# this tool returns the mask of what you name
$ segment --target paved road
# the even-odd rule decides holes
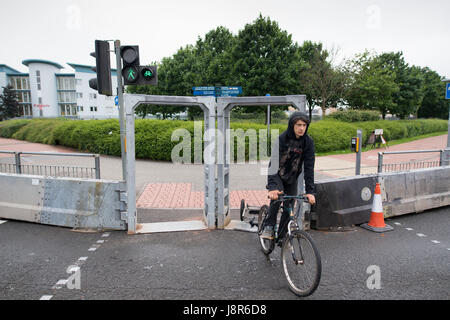
[[[40,299],[46,295],[53,300],[92,299],[186,299],[190,300],[207,299],[239,299],[272,300],[299,299],[290,293],[281,274],[279,248],[273,253],[271,262],[267,261],[259,249],[255,234],[246,232],[221,230],[154,234],[130,236],[123,232],[85,234],[74,232],[69,229],[21,222],[8,221],[0,225],[0,299]],[[323,271],[321,283],[316,293],[305,300],[328,299],[338,300],[345,299],[433,299],[450,300],[450,236],[448,232],[450,225],[450,208],[446,207],[428,212],[394,218],[386,221],[394,227],[394,231],[378,234],[357,227],[354,231],[342,232],[332,232],[310,231],[322,255]],[[70,278],[67,268],[72,265],[80,265],[80,289],[68,289],[61,280]],[[379,266],[381,273],[381,289],[368,289],[366,282],[370,275],[366,270],[371,265]]]
[[[74,232],[69,229],[14,221],[0,222],[0,299],[130,299],[297,299],[286,287],[280,269],[280,251],[276,250],[269,264],[259,249],[255,233],[225,230],[167,233],[130,236],[123,232],[116,232],[91,234]],[[389,223],[395,227],[394,231],[380,234],[357,228],[353,231],[336,233],[311,231],[322,255],[323,271],[321,284],[316,293],[306,300],[325,299],[449,299],[450,275],[450,207],[445,207],[420,214],[410,215],[390,219]],[[203,190],[202,166],[183,166],[139,160],[136,165],[138,190],[143,188],[147,182],[192,182],[195,190]],[[231,189],[260,189],[265,180],[257,166],[233,165],[231,172]],[[121,179],[121,160],[116,157],[102,157],[102,178]],[[367,267],[377,265],[381,272],[381,289],[368,289],[366,283],[369,276]],[[68,289],[64,282],[70,275],[66,270],[73,265],[80,266],[80,289]],[[336,168],[351,163],[351,159],[337,161],[338,156],[318,157],[318,170],[325,168],[324,163]],[[6,145],[12,141],[0,140],[0,148],[29,148],[29,143]],[[39,146],[41,151],[55,151],[53,146]],[[418,142],[409,148],[423,149]],[[318,178],[329,171],[319,171]],[[440,138],[446,142],[446,135]]]

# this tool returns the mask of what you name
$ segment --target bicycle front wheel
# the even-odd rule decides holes
[[[269,208],[267,205],[263,205],[260,209],[258,217],[258,237],[260,242],[261,248],[261,249],[265,255],[269,255],[273,250],[275,245],[275,240],[273,239],[267,239],[261,238],[266,220],[268,216]]]
[[[281,258],[284,273],[291,291],[298,296],[304,297],[312,294],[317,288],[319,284],[321,276],[321,259],[318,250],[309,234],[301,230],[298,230],[291,234],[291,236],[286,235],[282,248]]]

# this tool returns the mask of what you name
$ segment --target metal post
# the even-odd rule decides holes
[[[123,94],[122,71],[120,48],[121,45],[120,40],[116,40],[114,43],[116,57],[117,73],[117,92],[119,103],[119,117],[120,131],[121,147],[122,169],[122,180],[125,180],[126,176],[127,161],[126,152],[126,132],[125,115],[125,111]]]
[[[97,155],[95,155],[95,169],[96,179],[100,179],[100,157],[97,153]]]
[[[16,152],[15,154],[15,158],[16,172],[17,174],[21,174],[22,173],[21,166],[21,160],[20,156],[21,152]]]
[[[357,129],[358,147],[357,145],[358,151],[356,154],[356,164],[355,175],[360,175],[361,167],[361,156],[362,138],[362,131],[361,129]]]
[[[382,173],[383,169],[382,171],[383,165],[383,154],[384,153],[380,152],[378,154],[378,173]]]

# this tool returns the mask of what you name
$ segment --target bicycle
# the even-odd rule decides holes
[[[286,213],[289,217],[284,226],[279,226],[279,222],[275,227],[275,237],[272,239],[261,238],[266,220],[268,216],[269,208],[267,205],[262,206],[258,213],[258,220],[255,224],[254,218],[249,221],[250,225],[258,227],[258,237],[260,241],[261,249],[268,259],[274,249],[276,244],[281,246],[281,256],[283,271],[290,289],[296,295],[302,297],[311,295],[317,288],[320,282],[322,266],[319,252],[314,242],[309,234],[303,230],[303,218],[305,213],[309,213],[310,209],[309,203],[305,195],[292,196],[280,195],[276,202],[281,202],[280,211],[287,203]],[[241,220],[244,220],[246,209],[243,200],[241,203]],[[301,225],[298,224],[299,216],[301,221]],[[254,207],[251,213],[255,214]],[[285,234],[284,238],[278,236]],[[287,232],[283,231],[287,226]]]

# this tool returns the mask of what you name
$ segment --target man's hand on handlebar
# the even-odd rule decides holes
[[[268,198],[271,200],[278,200],[278,195],[283,194],[283,192],[278,190],[272,190],[274,191],[269,191],[268,194]]]
[[[305,196],[308,198],[308,202],[312,205],[314,205],[316,201],[315,198],[315,196],[311,194],[307,194]]]

